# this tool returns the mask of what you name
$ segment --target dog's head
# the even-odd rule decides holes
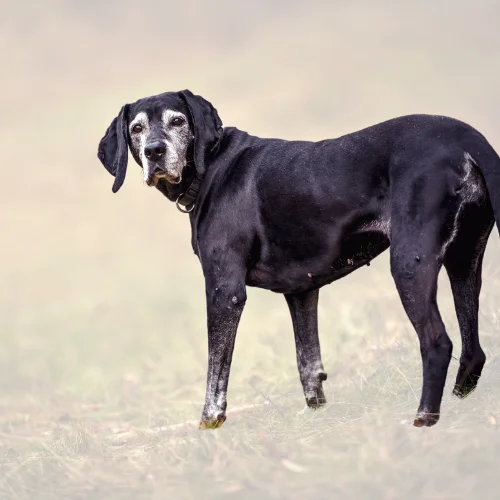
[[[105,167],[115,178],[112,192],[117,192],[123,184],[126,173],[129,147],[135,161],[143,168],[144,180],[150,186],[156,185],[160,178],[172,184],[177,184],[181,182],[186,165],[192,161],[198,174],[202,175],[205,171],[205,162],[208,156],[216,152],[222,136],[222,123],[214,107],[202,97],[194,95],[188,90],[178,92],[169,92],[141,99],[134,103],[123,106],[118,116],[113,119],[98,147],[98,157]]]

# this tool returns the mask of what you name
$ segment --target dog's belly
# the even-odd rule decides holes
[[[367,264],[389,247],[389,240],[384,230],[370,230],[353,233],[341,243],[336,242],[323,249],[318,253],[299,259],[283,259],[282,256],[288,253],[286,248],[279,248],[266,258],[260,258],[248,271],[246,281],[247,285],[266,289],[280,293],[296,293],[318,288],[341,278],[349,274],[360,267]]]

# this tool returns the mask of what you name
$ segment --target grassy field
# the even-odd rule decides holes
[[[449,376],[440,425],[431,429],[416,429],[410,425],[418,402],[421,370],[417,343],[387,276],[387,259],[383,258],[324,292],[319,306],[329,402],[322,411],[305,410],[295,367],[291,326],[283,299],[252,290],[239,333],[229,394],[231,412],[225,426],[217,432],[199,432],[196,426],[204,396],[205,344],[201,283],[194,267],[185,263],[187,287],[176,292],[166,275],[141,281],[130,267],[117,265],[116,280],[122,279],[120,300],[113,285],[86,301],[63,300],[54,307],[32,311],[3,331],[16,333],[2,336],[0,419],[0,498],[8,498],[254,498],[470,498],[473,494],[491,499],[497,473],[500,418],[498,312],[494,293],[500,280],[489,263],[481,317],[482,340],[489,359],[477,391],[462,402],[450,395],[454,373]],[[459,355],[459,340],[447,283],[443,279],[441,307],[455,344],[454,357]],[[495,240],[489,252],[488,264],[499,247]],[[453,358],[450,371],[455,372],[459,363]]]
[[[421,2],[409,8],[394,0],[343,3],[291,2],[285,8],[260,0],[239,9],[222,0],[210,8],[200,2],[187,2],[185,8],[171,2],[76,2],[49,0],[43,4],[11,4],[0,33],[7,68],[0,97],[0,189],[2,245],[0,268],[0,499],[145,499],[236,498],[441,499],[497,498],[500,451],[500,268],[498,232],[494,230],[486,253],[480,320],[481,340],[488,359],[477,390],[462,402],[450,395],[460,356],[460,339],[446,274],[440,276],[440,307],[454,345],[440,423],[431,430],[411,427],[421,390],[421,361],[416,336],[406,318],[389,273],[387,254],[320,293],[320,325],[328,404],[320,411],[305,410],[296,366],[291,323],[283,297],[251,288],[237,339],[228,397],[228,420],[218,432],[201,432],[196,429],[204,398],[207,347],[203,282],[200,267],[191,249],[188,220],[158,193],[143,186],[139,168],[132,164],[124,187],[117,196],[111,193],[112,180],[96,159],[97,142],[123,103],[147,94],[189,87],[214,102],[224,122],[262,136],[315,139],[336,136],[393,116],[413,112],[442,113],[466,120],[480,129],[500,152],[500,61],[496,54],[500,39],[496,21],[500,12],[497,2]]]

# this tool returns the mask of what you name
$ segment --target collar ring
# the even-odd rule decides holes
[[[178,197],[175,203],[178,210],[183,213],[187,214],[193,211],[195,206],[195,202],[185,208],[181,204],[180,202],[185,195],[185,193],[181,193]]]

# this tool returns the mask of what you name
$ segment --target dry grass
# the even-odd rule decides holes
[[[127,322],[100,335],[71,334],[72,325],[35,341],[29,333],[3,339],[0,435],[0,498],[107,498],[256,498],[322,498],[468,498],[469,494],[490,497],[496,474],[500,439],[499,344],[494,299],[498,277],[489,278],[483,302],[482,339],[489,358],[478,390],[463,402],[450,395],[457,360],[452,360],[441,422],[433,429],[416,429],[409,425],[416,409],[421,384],[418,346],[387,276],[387,263],[383,258],[360,278],[367,286],[346,282],[323,294],[320,313],[329,402],[322,411],[304,410],[294,363],[292,334],[285,304],[272,295],[272,307],[262,306],[269,294],[252,291],[239,336],[230,388],[230,415],[223,429],[215,432],[199,432],[195,425],[203,402],[205,342],[201,319],[185,314],[188,307],[172,312],[155,311],[156,304],[138,303],[127,311]],[[459,355],[458,335],[446,283],[443,278],[443,311],[455,343],[454,357]],[[150,318],[152,335],[133,335],[138,318]],[[185,322],[183,327],[163,329],[164,323]],[[104,321],[99,316],[87,329]],[[490,255],[499,248],[492,241]]]
[[[421,383],[421,368],[416,337],[402,309],[388,271],[388,255],[322,291],[320,301],[321,340],[328,379],[325,386],[329,403],[322,411],[305,411],[296,368],[291,324],[283,297],[252,289],[239,332],[229,390],[230,418],[219,432],[199,432],[196,427],[204,396],[206,353],[204,294],[201,270],[191,250],[187,220],[160,196],[142,185],[139,169],[131,164],[128,180],[119,195],[111,196],[111,180],[95,157],[97,142],[124,101],[161,91],[188,87],[213,101],[225,122],[260,135],[315,139],[338,135],[388,117],[409,112],[446,113],[473,123],[499,148],[500,120],[496,104],[500,83],[498,3],[481,1],[473,9],[463,0],[451,4],[426,1],[410,6],[394,0],[355,3],[294,2],[285,9],[260,0],[243,8],[225,0],[213,5],[149,2],[71,2],[52,0],[29,6],[11,3],[0,33],[0,46],[8,48],[1,100],[0,224],[3,239],[0,279],[0,499],[147,499],[220,498],[459,499],[496,496],[500,439],[499,241],[495,230],[486,255],[481,311],[481,337],[488,359],[478,390],[463,402],[452,397],[451,390],[458,363],[452,359],[439,426],[418,430],[409,425],[417,406]],[[440,306],[459,358],[460,342],[447,279],[441,276]]]

